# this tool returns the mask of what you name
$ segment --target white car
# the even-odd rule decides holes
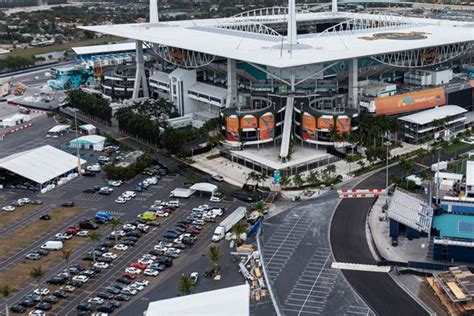
[[[174,252],[180,254],[181,252],[181,250],[176,248],[168,247],[170,248],[167,248],[166,252]]]
[[[94,265],[94,267],[102,269],[107,269],[109,266],[110,265],[104,262],[96,262]]]
[[[146,259],[142,258],[138,260],[138,263],[147,265],[147,266],[153,263],[154,263],[154,261],[150,259]]]
[[[73,281],[77,281],[80,282],[85,283],[90,279],[87,276],[83,275],[77,275],[72,278]]]
[[[140,285],[136,283],[133,283],[129,285],[129,287],[141,292],[142,291],[144,290],[144,286]]]
[[[197,273],[199,272],[192,272],[190,275],[191,282],[194,286],[197,283],[199,274]]]
[[[137,268],[131,267],[127,267],[125,270],[126,273],[135,274],[141,274],[142,272],[142,270]]]
[[[128,250],[128,246],[123,244],[118,244],[114,246],[114,249],[121,251],[125,251]]]
[[[113,260],[117,258],[119,256],[115,253],[111,252],[107,252],[103,254],[102,253],[102,257],[107,258],[113,259]]]
[[[158,258],[155,256],[150,254],[147,254],[143,255],[141,259],[146,260],[155,260]]]
[[[162,245],[155,245],[154,248],[154,250],[160,251],[164,251],[163,252],[167,250],[167,248]]]
[[[123,230],[119,230],[117,231],[112,231],[110,235],[113,236],[115,236],[117,233],[117,235],[122,237],[126,236],[126,232]]]
[[[133,283],[138,284],[145,287],[149,286],[149,281],[147,280],[145,280],[141,279],[143,280],[138,280]]]
[[[100,305],[104,303],[104,299],[103,299],[99,297],[93,297],[88,300],[89,303],[93,304]]]
[[[169,215],[169,213],[167,212],[161,211],[163,210],[159,210],[155,212],[155,215],[159,217],[168,217]]]
[[[28,315],[29,316],[46,316],[46,315],[45,311],[39,310],[33,310],[29,312]]]
[[[101,186],[100,191],[112,193],[114,190],[113,188],[109,187],[102,187]]]
[[[27,204],[31,202],[32,201],[28,198],[22,198],[18,199],[19,204],[20,203]]]
[[[34,294],[43,296],[47,296],[50,292],[48,288],[38,288],[33,291]]]
[[[155,177],[151,177],[146,179],[145,178],[144,182],[154,185],[158,183],[158,179]]]
[[[116,187],[122,186],[121,185],[124,183],[120,180],[116,180],[118,181],[110,181],[107,183],[111,186]]]
[[[222,198],[220,197],[215,196],[211,196],[210,200],[208,201],[213,202],[221,202],[222,200]]]
[[[11,206],[4,206],[2,209],[2,210],[7,212],[11,212],[15,210],[15,207]]]
[[[101,171],[101,166],[99,164],[96,164],[88,166],[86,168],[87,171],[97,172]]]
[[[218,182],[223,182],[224,180],[223,176],[219,175],[215,174],[217,175],[213,175],[212,178],[214,180]]]
[[[55,235],[55,239],[62,240],[68,240],[72,238],[74,236],[67,234],[63,233],[59,233]]]
[[[122,196],[136,197],[136,192],[132,191],[126,191],[122,193]]]
[[[124,288],[123,291],[128,291],[131,295],[135,295],[139,292],[137,290],[129,286],[128,286]]]
[[[154,276],[154,277],[159,275],[159,271],[152,269],[145,269],[144,271],[144,275],[150,276]]]
[[[77,236],[84,237],[88,237],[89,233],[90,232],[86,230],[82,230],[80,231],[75,235]]]
[[[137,227],[134,225],[130,224],[126,224],[122,226],[122,229],[125,230],[135,230]]]
[[[119,196],[115,201],[115,203],[120,204],[125,204],[127,201],[128,200],[122,197],[123,196]]]
[[[151,227],[149,225],[143,224],[138,224],[137,228],[141,230],[147,230]]]

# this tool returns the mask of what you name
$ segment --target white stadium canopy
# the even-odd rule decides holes
[[[185,315],[202,316],[249,316],[249,303],[250,291],[248,283],[243,285],[235,286],[217,290],[200,293],[152,302],[148,305],[148,309],[145,313],[146,316],[181,316]]]
[[[77,157],[49,145],[44,146],[11,155],[4,158],[0,159],[0,169],[4,169],[40,184],[44,184],[73,170],[78,166]],[[81,165],[87,162],[81,158]]]

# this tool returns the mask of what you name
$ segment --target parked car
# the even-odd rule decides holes
[[[28,253],[25,257],[27,258],[25,259],[32,260],[37,260],[41,259],[42,256],[38,253],[34,252],[32,253]]]
[[[69,202],[65,202],[60,205],[63,207],[69,207],[67,208],[71,207],[74,207],[75,205],[75,203],[71,201],[67,201]]]

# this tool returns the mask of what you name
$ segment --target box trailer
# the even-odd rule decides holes
[[[170,192],[170,197],[179,198],[188,198],[192,196],[195,192],[195,190],[184,188],[177,188]]]
[[[238,222],[242,219],[245,218],[247,210],[246,207],[239,207],[235,210],[217,226],[212,237],[212,241],[216,242],[221,240],[230,229]]]

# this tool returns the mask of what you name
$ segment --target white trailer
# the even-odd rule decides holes
[[[188,198],[192,196],[195,192],[195,190],[184,188],[177,188],[170,192],[170,197],[179,198]]]
[[[239,207],[235,210],[217,226],[212,237],[212,241],[216,242],[221,240],[230,229],[238,222],[246,216],[247,211],[246,207]]]

